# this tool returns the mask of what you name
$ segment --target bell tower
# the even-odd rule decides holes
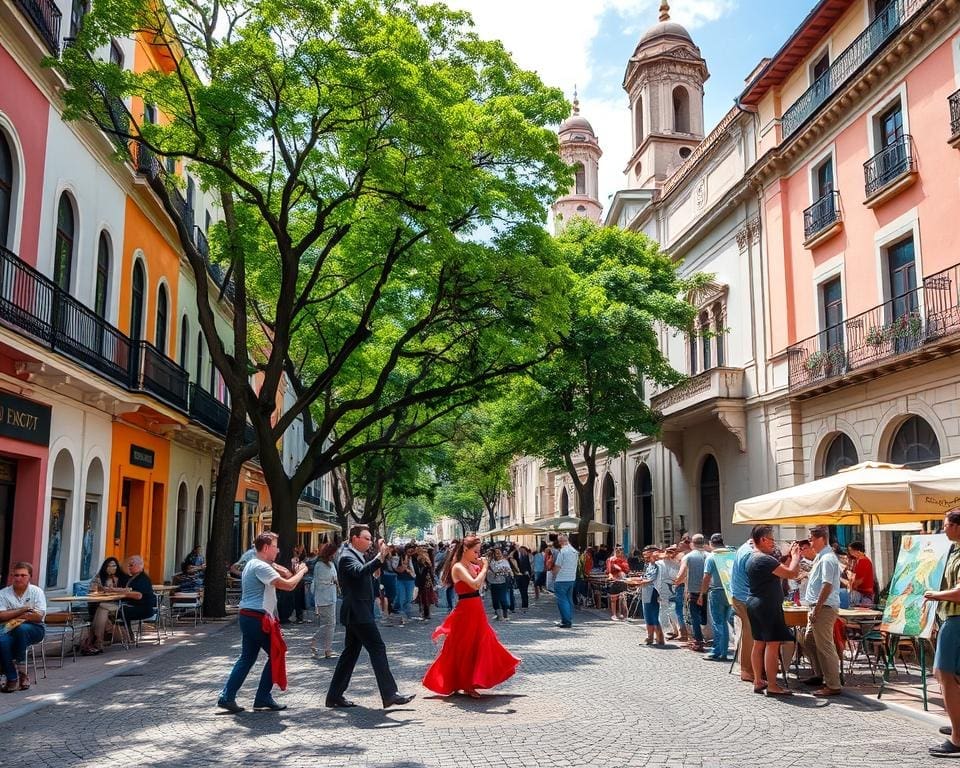
[[[568,193],[554,202],[552,209],[554,220],[554,232],[559,233],[571,219],[580,216],[599,223],[603,207],[599,201],[598,168],[602,152],[591,124],[580,113],[578,96],[575,88],[572,114],[561,124],[558,134],[560,156],[564,162],[573,167],[575,171],[574,184]]]
[[[644,33],[627,65],[623,86],[629,98],[633,132],[632,154],[625,170],[628,188],[656,189],[688,157],[704,136],[703,87],[709,75],[705,61],[686,29],[678,23],[670,21],[669,2],[662,0],[659,11],[659,21]]]

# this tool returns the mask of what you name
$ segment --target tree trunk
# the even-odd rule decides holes
[[[596,480],[594,472],[588,470],[588,477],[577,488],[580,521],[577,533],[578,539],[577,545],[582,551],[589,544],[588,531],[589,525],[595,518],[595,498],[594,493]]]

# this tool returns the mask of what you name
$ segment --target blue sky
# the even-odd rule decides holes
[[[574,84],[578,85],[582,114],[591,121],[604,151],[600,175],[601,203],[624,185],[623,170],[630,153],[630,125],[626,95],[621,86],[626,64],[643,32],[657,22],[659,0],[446,0],[447,5],[472,11],[479,35],[502,40],[521,66],[537,71],[546,83],[562,88],[571,99]],[[708,132],[732,106],[734,97],[742,91],[746,77],[763,57],[773,55],[815,5],[815,0],[671,0],[670,18],[685,25],[707,62],[710,77],[705,86],[705,119]]]

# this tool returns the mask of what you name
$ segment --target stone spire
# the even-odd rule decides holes
[[[659,11],[659,21],[662,22],[669,21],[670,17],[669,12],[669,4],[667,0],[662,0],[660,4]]]
[[[578,93],[575,85],[573,96],[571,115],[560,126],[558,133],[560,156],[566,163],[574,168],[575,176],[573,187],[553,204],[554,228],[558,233],[574,217],[584,217],[598,223],[603,209],[599,201],[598,168],[602,152],[596,135],[590,123],[580,112]]]

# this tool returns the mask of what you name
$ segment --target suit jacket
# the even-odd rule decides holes
[[[337,570],[342,596],[340,616],[341,623],[345,626],[350,624],[375,623],[374,612],[374,584],[372,574],[383,565],[378,557],[366,563],[350,546],[344,546],[338,561]]]

